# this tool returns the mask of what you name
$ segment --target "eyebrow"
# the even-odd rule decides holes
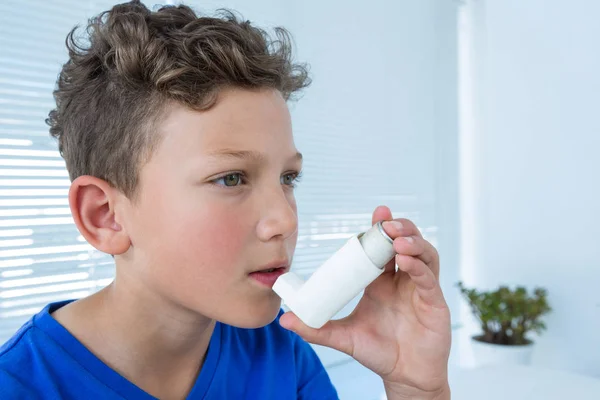
[[[211,156],[230,158],[241,160],[248,160],[259,163],[264,163],[266,160],[266,156],[262,153],[254,151],[237,150],[225,149],[209,153],[208,155]],[[299,151],[290,159],[301,161],[303,160],[303,156]]]

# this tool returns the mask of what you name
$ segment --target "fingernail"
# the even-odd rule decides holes
[[[398,221],[386,221],[383,223],[384,227],[390,227],[395,230],[400,231],[403,227],[402,223]]]
[[[414,244],[414,238],[410,236],[408,237],[403,237],[406,241],[412,244],[413,242]]]

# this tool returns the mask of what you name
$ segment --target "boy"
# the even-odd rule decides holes
[[[287,99],[310,83],[304,66],[291,63],[289,35],[278,29],[278,47],[264,32],[226,12],[222,18],[199,18],[186,6],[165,7],[153,13],[137,0],[116,7],[89,22],[89,47],[77,44],[72,31],[68,36],[69,60],[63,67],[55,94],[57,106],[47,119],[70,174],[69,203],[77,228],[92,246],[115,257],[116,275],[111,285],[84,299],[51,304],[30,320],[0,350],[0,398],[103,399],[333,399],[338,397],[323,367],[307,341],[342,350],[382,377],[389,399],[450,399],[446,368],[450,346],[450,315],[438,282],[439,260],[437,253],[409,220],[393,220],[389,208],[379,206],[373,213],[373,223],[382,220],[398,254],[381,276],[369,286],[353,314],[342,320],[330,322],[318,331],[307,327],[291,313],[280,315],[280,298],[271,290],[273,279],[289,269],[296,243],[298,225],[294,189],[301,170],[302,157],[294,145]]]

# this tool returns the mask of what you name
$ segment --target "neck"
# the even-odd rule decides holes
[[[214,321],[175,304],[155,294],[138,281],[118,276],[112,284],[90,297],[70,304],[56,311],[54,317],[60,322],[91,351],[117,372],[147,392],[159,398],[184,398],[193,386],[205,357],[214,327]]]

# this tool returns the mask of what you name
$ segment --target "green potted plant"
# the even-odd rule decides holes
[[[521,364],[525,365],[530,364],[534,342],[526,335],[532,331],[540,334],[547,328],[542,320],[542,316],[552,311],[547,301],[547,291],[543,288],[535,288],[531,296],[525,287],[519,286],[512,290],[507,286],[501,286],[495,290],[485,291],[465,287],[462,282],[458,282],[457,286],[470,307],[473,314],[479,322],[481,329],[479,334],[472,337],[472,343],[475,360],[478,365],[489,364]]]

